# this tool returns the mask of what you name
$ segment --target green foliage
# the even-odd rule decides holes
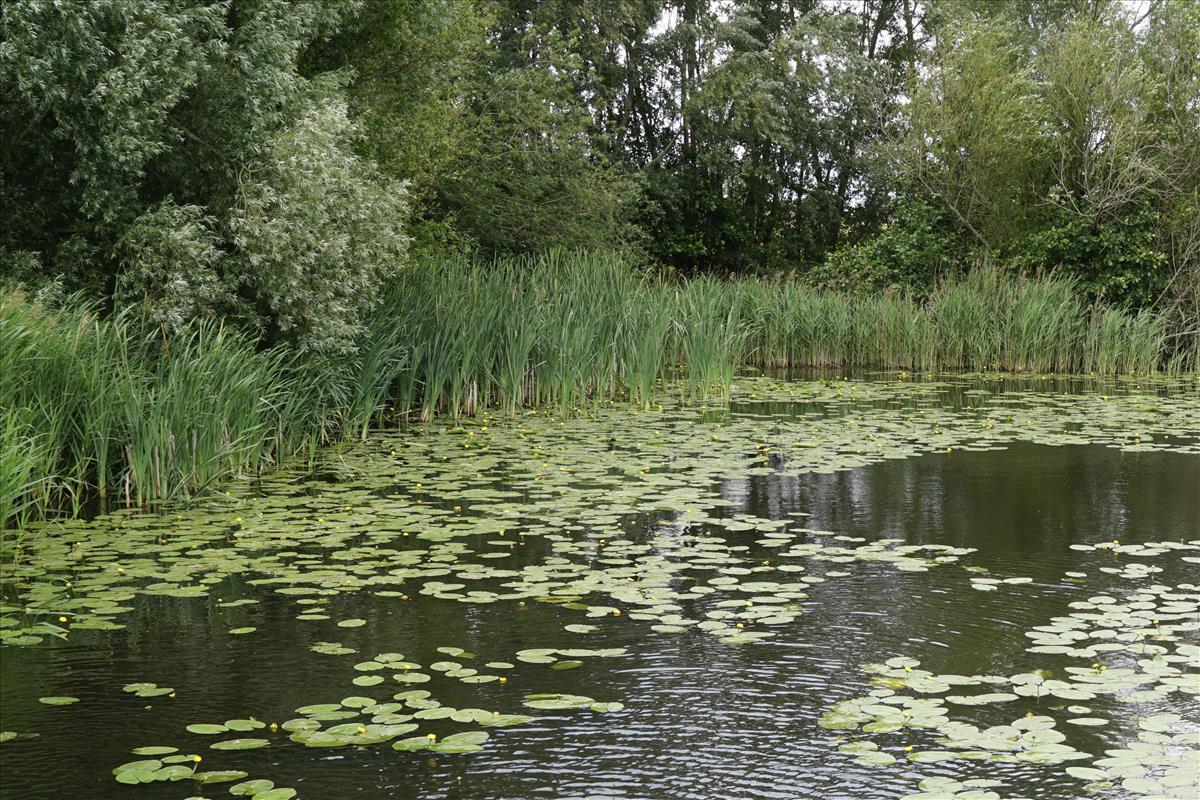
[[[143,213],[126,229],[120,243],[123,266],[116,279],[115,302],[118,307],[139,306],[144,318],[172,332],[178,332],[194,320],[210,316],[227,299],[221,280],[219,238],[214,229],[216,224],[198,205],[179,206],[169,199]]]
[[[208,321],[176,328],[148,329],[132,312],[100,317],[94,305],[72,297],[54,309],[17,291],[1,290],[0,295],[0,471],[0,526],[61,512],[74,513],[93,500],[143,505],[192,497],[220,481],[231,479],[344,435],[359,434],[383,413],[384,391],[405,364],[405,348],[396,342],[395,328],[375,320],[356,341],[356,352],[335,371],[313,359],[299,360],[280,349],[259,350],[241,334]]]
[[[1150,312],[1134,315],[1101,304],[1087,305],[1073,279],[1061,277],[1018,278],[994,268],[978,268],[960,279],[945,279],[923,300],[905,291],[865,294],[818,290],[794,281],[692,279],[675,281],[643,275],[628,259],[615,254],[552,252],[533,258],[506,259],[491,263],[460,257],[423,260],[407,274],[388,304],[388,315],[414,345],[406,374],[401,375],[391,400],[400,412],[426,419],[437,413],[469,414],[493,405],[512,413],[522,405],[550,405],[565,411],[593,403],[624,398],[645,406],[659,386],[672,386],[692,397],[718,396],[726,390],[738,366],[748,364],[767,367],[834,366],[934,370],[938,369],[1140,373],[1169,367],[1165,316]]]
[[[822,285],[863,289],[902,285],[927,295],[950,265],[976,251],[1024,271],[1067,270],[1091,297],[1174,308],[1179,331],[1191,329],[1199,249],[1193,214],[1200,185],[1200,9],[1188,0],[1163,0],[1138,10],[1117,0],[994,3],[960,0],[829,3],[812,0],[625,0],[613,3],[425,0],[101,0],[78,7],[41,0],[15,0],[4,8],[0,68],[3,72],[0,264],[28,282],[54,281],[119,306],[135,302],[159,326],[176,327],[193,317],[218,314],[309,353],[344,354],[403,259],[405,230],[423,252],[479,250],[488,255],[630,246],[685,274],[812,274]]]
[[[900,288],[921,293],[934,286],[963,261],[966,251],[946,213],[922,200],[915,199],[899,203],[894,221],[886,225],[876,234],[860,242],[844,245],[831,253],[824,262],[806,274],[805,279],[821,287],[850,291],[871,291],[892,288]]]
[[[1200,128],[1200,11],[1193,2],[1152,3],[1141,20],[1130,5],[1103,1],[1091,4],[937,3],[929,20],[937,45],[927,56],[927,72],[914,79],[912,101],[886,151],[901,178],[973,236],[987,253],[1028,272],[1055,270],[1070,273],[1088,296],[1145,308],[1171,300],[1175,309],[1190,307],[1188,277],[1200,268],[1200,249],[1185,243],[1194,240],[1195,216],[1186,212],[1200,187],[1200,149],[1194,132]],[[1176,324],[1185,336],[1195,329],[1180,312]]]
[[[339,36],[308,54],[312,68],[349,68],[356,76],[349,89],[354,116],[363,123],[364,148],[387,174],[411,181],[416,195],[415,232],[426,250],[447,243],[498,253],[530,252],[555,247],[615,247],[638,238],[632,219],[640,189],[595,137],[593,114],[579,98],[593,75],[579,48],[588,48],[587,34],[571,25],[592,26],[591,14],[606,15],[577,4],[463,3],[444,0],[406,0],[396,3],[374,3]]]
[[[308,49],[301,64],[305,75],[345,69],[353,70],[355,78],[347,88],[351,110],[363,133],[360,143],[363,155],[373,160],[384,173],[409,181],[414,213],[424,223],[435,223],[442,212],[438,202],[444,176],[453,172],[473,134],[473,115],[464,100],[464,85],[473,71],[496,11],[487,5],[445,0],[395,0],[365,3],[360,13],[347,20],[335,36]]]
[[[378,289],[403,264],[405,195],[402,185],[384,181],[352,151],[356,130],[346,116],[341,77],[329,73],[304,77],[297,67],[302,54],[360,8],[356,2],[262,0],[198,3],[181,0],[109,0],[77,5],[21,0],[4,6],[0,55],[5,101],[0,107],[0,126],[6,141],[3,156],[4,261],[17,262],[25,279],[55,280],[119,308],[134,304],[159,326],[180,331],[190,320],[214,314],[228,315],[306,352],[344,353],[378,298]]]
[[[1139,307],[1149,307],[1162,294],[1168,277],[1169,257],[1157,244],[1155,214],[1144,206],[1120,220],[1093,222],[1073,214],[1063,214],[1060,222],[1035,231],[1025,238],[1015,259],[1015,266],[1029,272],[1044,270],[1061,271],[1078,279],[1079,286],[1090,296]]]
[[[140,505],[191,497],[216,484],[346,436],[365,437],[370,428],[437,414],[473,414],[492,406],[512,414],[524,406],[548,406],[566,415],[593,404],[624,401],[646,408],[664,390],[699,399],[724,395],[740,366],[782,367],[825,366],[934,370],[946,369],[1132,373],[1193,368],[1195,337],[1174,358],[1165,315],[1084,303],[1072,278],[1017,278],[995,269],[977,269],[964,278],[942,282],[924,301],[902,291],[860,295],[816,290],[794,281],[653,278],[619,253],[551,251],[540,256],[486,262],[459,256],[420,260],[399,280],[356,336],[350,354],[333,361],[276,348],[261,351],[242,335],[210,322],[150,328],[130,311],[105,317],[76,297],[55,308],[8,289],[0,297],[0,512],[8,523],[61,513],[76,513],[91,499]]]
[[[222,4],[159,0],[105,0],[77,5],[28,0],[7,3],[3,13],[0,58],[6,102],[3,121],[6,143],[5,174],[16,198],[35,205],[20,215],[26,225],[75,219],[100,228],[127,223],[140,204],[139,189],[151,161],[171,148],[174,137],[169,113],[199,81],[210,60],[221,57]],[[27,183],[36,179],[50,180],[52,192]],[[14,235],[33,233],[18,229]]]
[[[872,121],[885,114],[892,100],[886,89],[903,70],[904,42],[895,3],[857,10],[822,8],[812,1],[769,4],[736,1],[720,12],[711,4],[683,4],[675,23],[652,40],[651,60],[638,66],[641,75],[664,73],[671,89],[656,97],[657,105],[629,109],[646,117],[642,124],[660,126],[663,142],[646,133],[648,193],[658,207],[647,223],[652,232],[652,252],[664,261],[688,270],[778,271],[816,262],[837,240],[843,224],[871,218],[878,205],[863,180],[867,171],[864,155],[879,129]]]
[[[276,326],[272,339],[291,342],[299,352],[332,355],[350,352],[370,310],[377,304],[381,288],[398,274],[408,245],[401,226],[407,210],[403,185],[383,182],[348,146],[351,130],[343,103],[331,102],[308,112],[279,137],[261,168],[248,177],[229,221],[235,250],[228,280],[241,294],[253,297],[252,308],[265,310],[264,324]]]
[[[899,169],[939,207],[951,214],[982,246],[995,250],[1003,247],[1024,231],[1036,201],[1036,184],[1045,162],[1040,125],[1041,111],[1036,80],[1020,49],[1010,42],[1008,29],[1001,23],[959,22],[942,33],[933,56],[933,74],[914,77],[904,133],[889,145]]]
[[[41,481],[33,486],[6,482],[3,504],[12,516],[32,509],[41,515],[61,506],[76,510],[90,497],[120,493],[137,502],[187,496],[244,468],[254,468],[270,450],[265,446],[267,413],[277,390],[278,354],[257,354],[249,344],[213,325],[202,325],[171,336],[161,351],[155,333],[140,334],[127,315],[99,318],[92,307],[74,300],[60,311],[52,311],[14,292],[0,296],[0,366],[6,376],[0,406],[15,410],[5,417],[6,436],[29,439],[35,446],[27,456],[38,460],[30,472]]]

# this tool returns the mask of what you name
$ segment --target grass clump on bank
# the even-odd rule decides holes
[[[547,406],[565,413],[597,402],[626,401],[645,408],[668,385],[695,399],[725,393],[738,367],[833,367],[920,370],[1004,370],[1026,372],[1143,373],[1197,369],[1194,349],[1171,354],[1166,320],[1160,315],[1085,303],[1070,280],[1052,277],[1023,280],[992,269],[980,269],[919,299],[899,292],[863,296],[814,290],[796,282],[716,279],[668,280],[640,271],[619,254],[558,252],[491,263],[457,256],[423,260],[411,268],[368,318],[351,357],[308,360],[279,348],[264,349],[244,335],[209,321],[167,334],[127,312],[104,316],[77,299],[51,309],[14,290],[0,291],[0,524],[23,524],[58,513],[77,515],[92,500],[138,505],[190,497],[216,484],[346,436],[362,437],[383,422],[475,413],[488,406],[511,414],[524,407]]]
[[[280,349],[259,350],[249,338],[214,323],[198,323],[170,336],[146,327],[129,313],[103,317],[89,304],[73,300],[52,311],[14,291],[0,293],[0,521],[22,527],[27,521],[57,513],[76,515],[91,501],[139,505],[190,497],[229,477],[254,473],[290,454],[315,448],[347,430],[364,431],[379,405],[378,382],[392,376],[402,352],[380,355],[388,336],[375,335],[375,349],[362,348],[334,380],[320,365],[299,363]]]
[[[1189,369],[1186,360],[1192,353],[1170,354],[1167,318],[1148,310],[1135,314],[1100,304],[1088,305],[1070,279],[1057,277],[1023,278],[983,267],[958,280],[944,282],[923,300],[904,293],[857,295],[835,292],[816,292],[798,283],[741,281],[736,286],[749,296],[754,321],[749,363],[770,367],[823,366],[925,370],[1138,374]]]
[[[738,366],[773,368],[810,367],[1127,374],[1185,370],[1192,352],[1170,355],[1167,319],[1161,315],[1086,303],[1070,278],[1019,278],[992,268],[978,269],[959,280],[943,283],[926,299],[898,292],[863,295],[817,290],[793,281],[691,279],[678,281],[648,277],[616,254],[551,252],[542,256],[486,263],[466,258],[430,259],[414,266],[389,301],[387,314],[404,332],[400,339],[412,343],[411,362],[394,401],[401,410],[428,418],[435,413],[470,414],[483,405],[511,410],[524,405],[578,406],[590,401],[624,398],[647,405],[664,380],[679,377],[682,391],[698,398],[725,391]]]

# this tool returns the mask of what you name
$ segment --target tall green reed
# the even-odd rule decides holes
[[[738,368],[814,367],[1045,372],[1147,373],[1163,369],[1195,372],[1200,363],[1197,346],[1172,339],[1164,315],[1086,303],[1074,282],[1057,276],[1021,278],[989,266],[941,284],[924,299],[902,292],[861,295],[816,290],[795,281],[671,279],[650,275],[621,253],[556,251],[491,261],[454,255],[418,258],[367,321],[354,354],[317,360],[266,348],[216,324],[202,323],[170,335],[146,327],[128,312],[105,316],[77,298],[51,310],[14,291],[0,289],[0,525],[60,513],[77,514],[92,499],[142,505],[192,496],[225,479],[251,474],[296,454],[313,458],[318,447],[346,437],[362,438],[381,425],[496,408],[511,415],[534,405],[565,412],[626,400],[645,409],[668,383],[694,399],[726,394]]]

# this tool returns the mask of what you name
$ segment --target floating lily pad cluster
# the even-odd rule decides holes
[[[865,695],[838,702],[818,720],[828,730],[866,734],[872,738],[840,738],[838,749],[866,766],[889,766],[902,756],[911,762],[985,761],[992,763],[1070,764],[1064,772],[1098,789],[1118,785],[1130,795],[1183,800],[1200,796],[1200,720],[1185,721],[1179,714],[1141,710],[1168,705],[1173,696],[1200,697],[1200,647],[1191,641],[1200,631],[1200,584],[1142,585],[1123,597],[1096,595],[1069,603],[1074,611],[1029,631],[1031,653],[1091,663],[1039,669],[1008,676],[936,674],[922,668],[916,659],[900,656],[863,667],[877,687]],[[1117,726],[1133,738],[1124,747],[1107,749],[1103,757],[1075,749],[1058,723],[1084,728]],[[1010,707],[1025,713],[1006,723],[981,727],[955,718],[969,707]],[[1200,547],[1195,541],[1144,544],[1130,550],[1131,555],[1176,557]],[[963,781],[925,786],[906,800],[970,796]],[[874,737],[892,735],[894,753],[882,749]],[[1145,581],[1146,573],[1115,569],[1116,574]],[[1102,715],[1093,710],[1095,703],[1111,708]],[[1115,549],[1116,543],[1098,549]]]
[[[160,687],[155,683],[147,682],[129,683],[122,688],[124,692],[132,694],[137,697],[144,698],[149,698],[173,695],[176,690],[171,687]]]
[[[468,707],[458,708],[441,703],[428,688],[402,690],[383,700],[364,695],[352,695],[335,702],[310,704],[295,709],[298,716],[277,724],[250,718],[188,724],[185,731],[194,736],[212,738],[206,749],[220,751],[253,750],[290,743],[312,748],[364,747],[389,743],[398,751],[420,750],[446,754],[479,753],[490,734],[478,729],[439,734],[435,728],[453,724],[494,728],[522,725],[535,719],[531,715]],[[381,653],[353,665],[355,686],[376,687],[387,679],[401,684],[428,683],[437,675],[471,684],[507,680],[503,674],[482,674],[462,663],[476,659],[475,654],[455,646],[443,646],[436,649],[446,659],[424,666],[396,652]],[[184,779],[183,772],[174,765],[188,759],[199,764],[197,757],[170,755],[155,764],[156,759],[145,759],[118,767],[113,773],[119,782],[134,783]],[[524,705],[537,711],[584,710],[603,713],[623,710],[623,703],[576,695],[548,693],[526,695]],[[580,660],[559,660],[559,655],[580,658],[621,656],[625,648],[584,649],[580,648],[554,649],[531,648],[517,652],[514,660],[530,664],[549,664],[552,669],[563,664],[580,665]],[[149,746],[136,749],[135,755],[158,756],[179,752],[172,746]],[[507,671],[517,667],[512,661],[488,661],[485,668]],[[247,773],[239,772],[228,780],[244,779]],[[209,772],[198,780],[213,782]],[[234,775],[234,771],[221,771],[216,775]],[[286,791],[269,787],[262,791]]]
[[[260,575],[253,582],[290,595],[302,606],[301,619],[324,622],[323,600],[337,593],[364,591],[406,597],[420,593],[467,603],[492,603],[544,595],[609,591],[611,602],[640,604],[667,629],[686,628],[659,592],[694,569],[745,568],[739,551],[708,531],[760,535],[754,542],[796,557],[790,540],[806,533],[790,521],[721,516],[720,480],[772,473],[788,475],[849,469],[883,460],[949,449],[993,449],[1014,441],[1105,444],[1119,448],[1200,452],[1200,443],[1168,437],[1200,428],[1194,385],[1155,385],[1161,396],[1133,392],[1112,397],[1016,392],[978,395],[969,409],[943,409],[946,395],[963,387],[944,382],[825,381],[791,382],[743,378],[732,395],[741,412],[710,411],[665,400],[665,410],[639,413],[614,407],[568,423],[532,411],[513,421],[489,417],[417,427],[404,434],[383,436],[340,453],[341,471],[354,480],[325,485],[320,494],[294,492],[296,474],[280,471],[264,481],[262,497],[236,488],[172,518],[117,512],[86,522],[51,523],[25,539],[19,565],[6,565],[0,579],[21,601],[0,606],[0,643],[20,646],[69,637],[74,631],[119,629],[139,596],[198,597],[209,595],[229,574]],[[664,556],[630,537],[628,523],[639,513],[670,517],[665,534],[679,539],[680,551]],[[790,418],[772,417],[769,426],[751,412],[760,399],[805,403],[808,411]],[[502,567],[538,540],[548,543],[555,555],[521,569]],[[711,628],[722,638],[753,641],[742,624]],[[896,567],[920,569],[926,554],[898,553]],[[246,598],[219,602],[230,614],[251,612],[253,600]],[[231,633],[254,633],[254,619],[231,619]],[[784,621],[795,612],[784,595],[780,614],[752,615]],[[345,618],[336,624],[347,629],[362,622]],[[494,578],[500,588],[480,585]]]
[[[257,488],[236,487],[168,517],[116,511],[93,520],[49,525],[24,540],[20,559],[0,572],[7,603],[0,607],[0,644],[26,646],[112,630],[147,597],[213,598],[214,614],[235,646],[252,647],[263,620],[257,599],[224,596],[230,575],[288,599],[312,633],[312,651],[345,660],[349,697],[299,707],[295,718],[271,725],[252,719],[195,722],[187,727],[189,747],[213,757],[275,746],[350,747],[389,744],[395,749],[469,754],[483,748],[489,728],[524,724],[532,715],[446,706],[434,697],[443,680],[480,684],[507,681],[513,670],[568,670],[624,650],[585,646],[603,638],[606,625],[639,623],[660,634],[704,633],[732,645],[763,641],[804,613],[814,586],[873,566],[914,573],[963,563],[971,548],[864,539],[806,527],[801,514],[775,520],[731,512],[720,482],[751,477],[837,471],[924,453],[995,449],[1015,441],[1103,444],[1124,449],[1200,453],[1200,445],[1179,433],[1200,434],[1200,409],[1194,386],[1160,386],[1161,396],[1135,392],[1111,397],[1008,393],[973,393],[967,408],[943,408],[951,383],[778,381],[745,378],[732,393],[738,413],[666,402],[658,412],[606,409],[569,422],[532,411],[512,421],[490,417],[420,426],[346,448],[338,454],[340,482],[321,483],[293,470],[271,474]],[[1146,705],[1197,692],[1197,647],[1185,639],[1197,626],[1196,587],[1153,585],[1163,557],[1196,563],[1196,543],[1113,544],[1096,546],[1112,559],[1097,568],[1139,585],[1128,597],[1082,596],[1067,614],[1031,632],[1031,652],[1047,658],[1085,659],[1086,664],[1008,676],[938,675],[903,657],[867,667],[877,686],[870,694],[835,705],[821,724],[854,735],[838,747],[864,765],[982,760],[998,763],[1070,764],[1073,776],[1173,798],[1192,786],[1179,777],[1193,764],[1194,729],[1161,714],[1146,714],[1136,741],[1100,760],[1067,744],[1063,730],[1108,726],[1113,716],[1079,704],[1096,700]],[[366,619],[335,613],[333,598],[360,593],[407,601],[556,606],[569,616],[561,639],[483,663],[463,648],[443,647],[437,660],[409,661],[402,653],[357,653]],[[234,796],[287,800],[295,791],[235,770],[199,770],[200,758],[166,745],[147,745],[113,773],[122,784],[185,780],[234,783]],[[525,689],[523,704],[531,713],[621,711],[621,701]],[[990,779],[928,778],[915,798],[978,800],[995,796]],[[1028,590],[1029,577],[992,578],[973,570],[969,584],[979,591]],[[954,718],[974,707],[1018,710],[1000,725],[975,726]],[[871,736],[925,736],[912,751],[888,750]],[[174,688],[134,682],[124,690],[139,697],[174,696]],[[767,400],[806,404],[788,417],[756,412]],[[1065,720],[1048,714],[1047,703],[1071,703]],[[63,705],[74,698],[51,696],[42,702]]]

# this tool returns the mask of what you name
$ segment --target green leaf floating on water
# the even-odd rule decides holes
[[[273,781],[262,779],[258,779],[241,782],[229,788],[229,794],[236,796],[247,796],[252,797],[257,794],[268,791],[274,787]]]
[[[154,683],[133,683],[124,686],[123,691],[134,694],[139,697],[153,697],[169,695],[176,690],[170,687],[160,687]]]
[[[298,718],[296,719],[288,720],[280,725],[281,729],[287,731],[308,731],[319,730],[321,726],[320,722],[316,720],[308,718]]]
[[[421,709],[413,713],[415,719],[429,720],[444,719],[451,717],[455,713],[455,709],[447,707],[434,707],[436,708]]]
[[[192,769],[181,764],[167,766],[165,760],[147,759],[127,763],[120,765],[113,770],[114,777],[117,782],[128,784],[141,784],[159,781],[178,781],[192,776]]]
[[[145,746],[133,749],[131,752],[136,755],[145,756],[155,756],[172,754],[178,752],[178,748],[167,746]]]
[[[268,790],[252,796],[252,800],[290,800],[298,795],[295,789],[282,787]]]
[[[229,633],[235,635],[243,635],[255,632],[258,629],[255,627],[238,627],[238,628],[229,629]]]
[[[163,761],[156,759],[144,759],[124,763],[116,767],[112,770],[113,774],[117,775],[123,772],[152,772],[162,767]]]
[[[218,724],[197,723],[186,726],[186,730],[191,733],[203,735],[214,735],[227,732],[229,730],[226,726]]]
[[[348,628],[355,628],[360,627],[366,624],[366,620],[358,618],[353,618],[351,619],[343,620],[337,623],[337,627]]]
[[[506,727],[525,724],[533,720],[533,716],[517,714],[493,714],[490,718],[477,720],[478,723],[491,727]]]
[[[191,768],[181,765],[165,766],[155,772],[153,776],[155,781],[177,781],[186,779],[191,777],[192,772]]]
[[[594,702],[589,704],[588,707],[591,711],[602,713],[622,711],[625,708],[624,703],[613,701],[611,702]]]
[[[549,648],[532,648],[520,651],[515,654],[516,659],[522,662],[544,664],[552,663],[558,659],[555,657],[556,650]]]
[[[197,772],[193,775],[193,779],[203,784],[239,781],[249,776],[247,772],[236,770],[219,770],[215,771],[209,771]]]
[[[421,736],[419,737],[412,737],[394,742],[392,746],[394,750],[398,750],[402,751],[409,750],[427,750],[433,742],[427,737]]]
[[[268,739],[254,738],[240,738],[213,743],[210,747],[216,750],[245,750],[256,749],[268,746],[270,743]]]
[[[196,754],[178,754],[165,756],[161,759],[164,764],[193,764]]]
[[[597,701],[592,698],[584,696],[565,694],[531,694],[526,696],[524,703],[527,707],[545,710],[561,710],[579,708],[589,706]]]
[[[265,723],[254,719],[232,719],[226,720],[223,724],[228,730],[235,731],[244,732],[261,729],[265,727]]]
[[[959,753],[951,751],[937,750],[931,750],[927,751],[916,751],[908,754],[908,760],[919,763],[931,763],[956,759],[960,757]]]
[[[436,753],[477,753],[483,750],[483,745],[469,744],[465,742],[459,743],[445,741],[432,743],[428,749]]]
[[[416,672],[395,673],[392,677],[395,681],[402,683],[424,683],[431,680],[431,676],[425,673]]]
[[[897,759],[890,754],[882,752],[870,752],[859,755],[855,760],[858,763],[866,766],[881,767],[889,766],[895,763]]]
[[[68,696],[48,696],[39,698],[39,702],[46,705],[57,706],[61,706],[70,705],[79,702],[79,698]]]

